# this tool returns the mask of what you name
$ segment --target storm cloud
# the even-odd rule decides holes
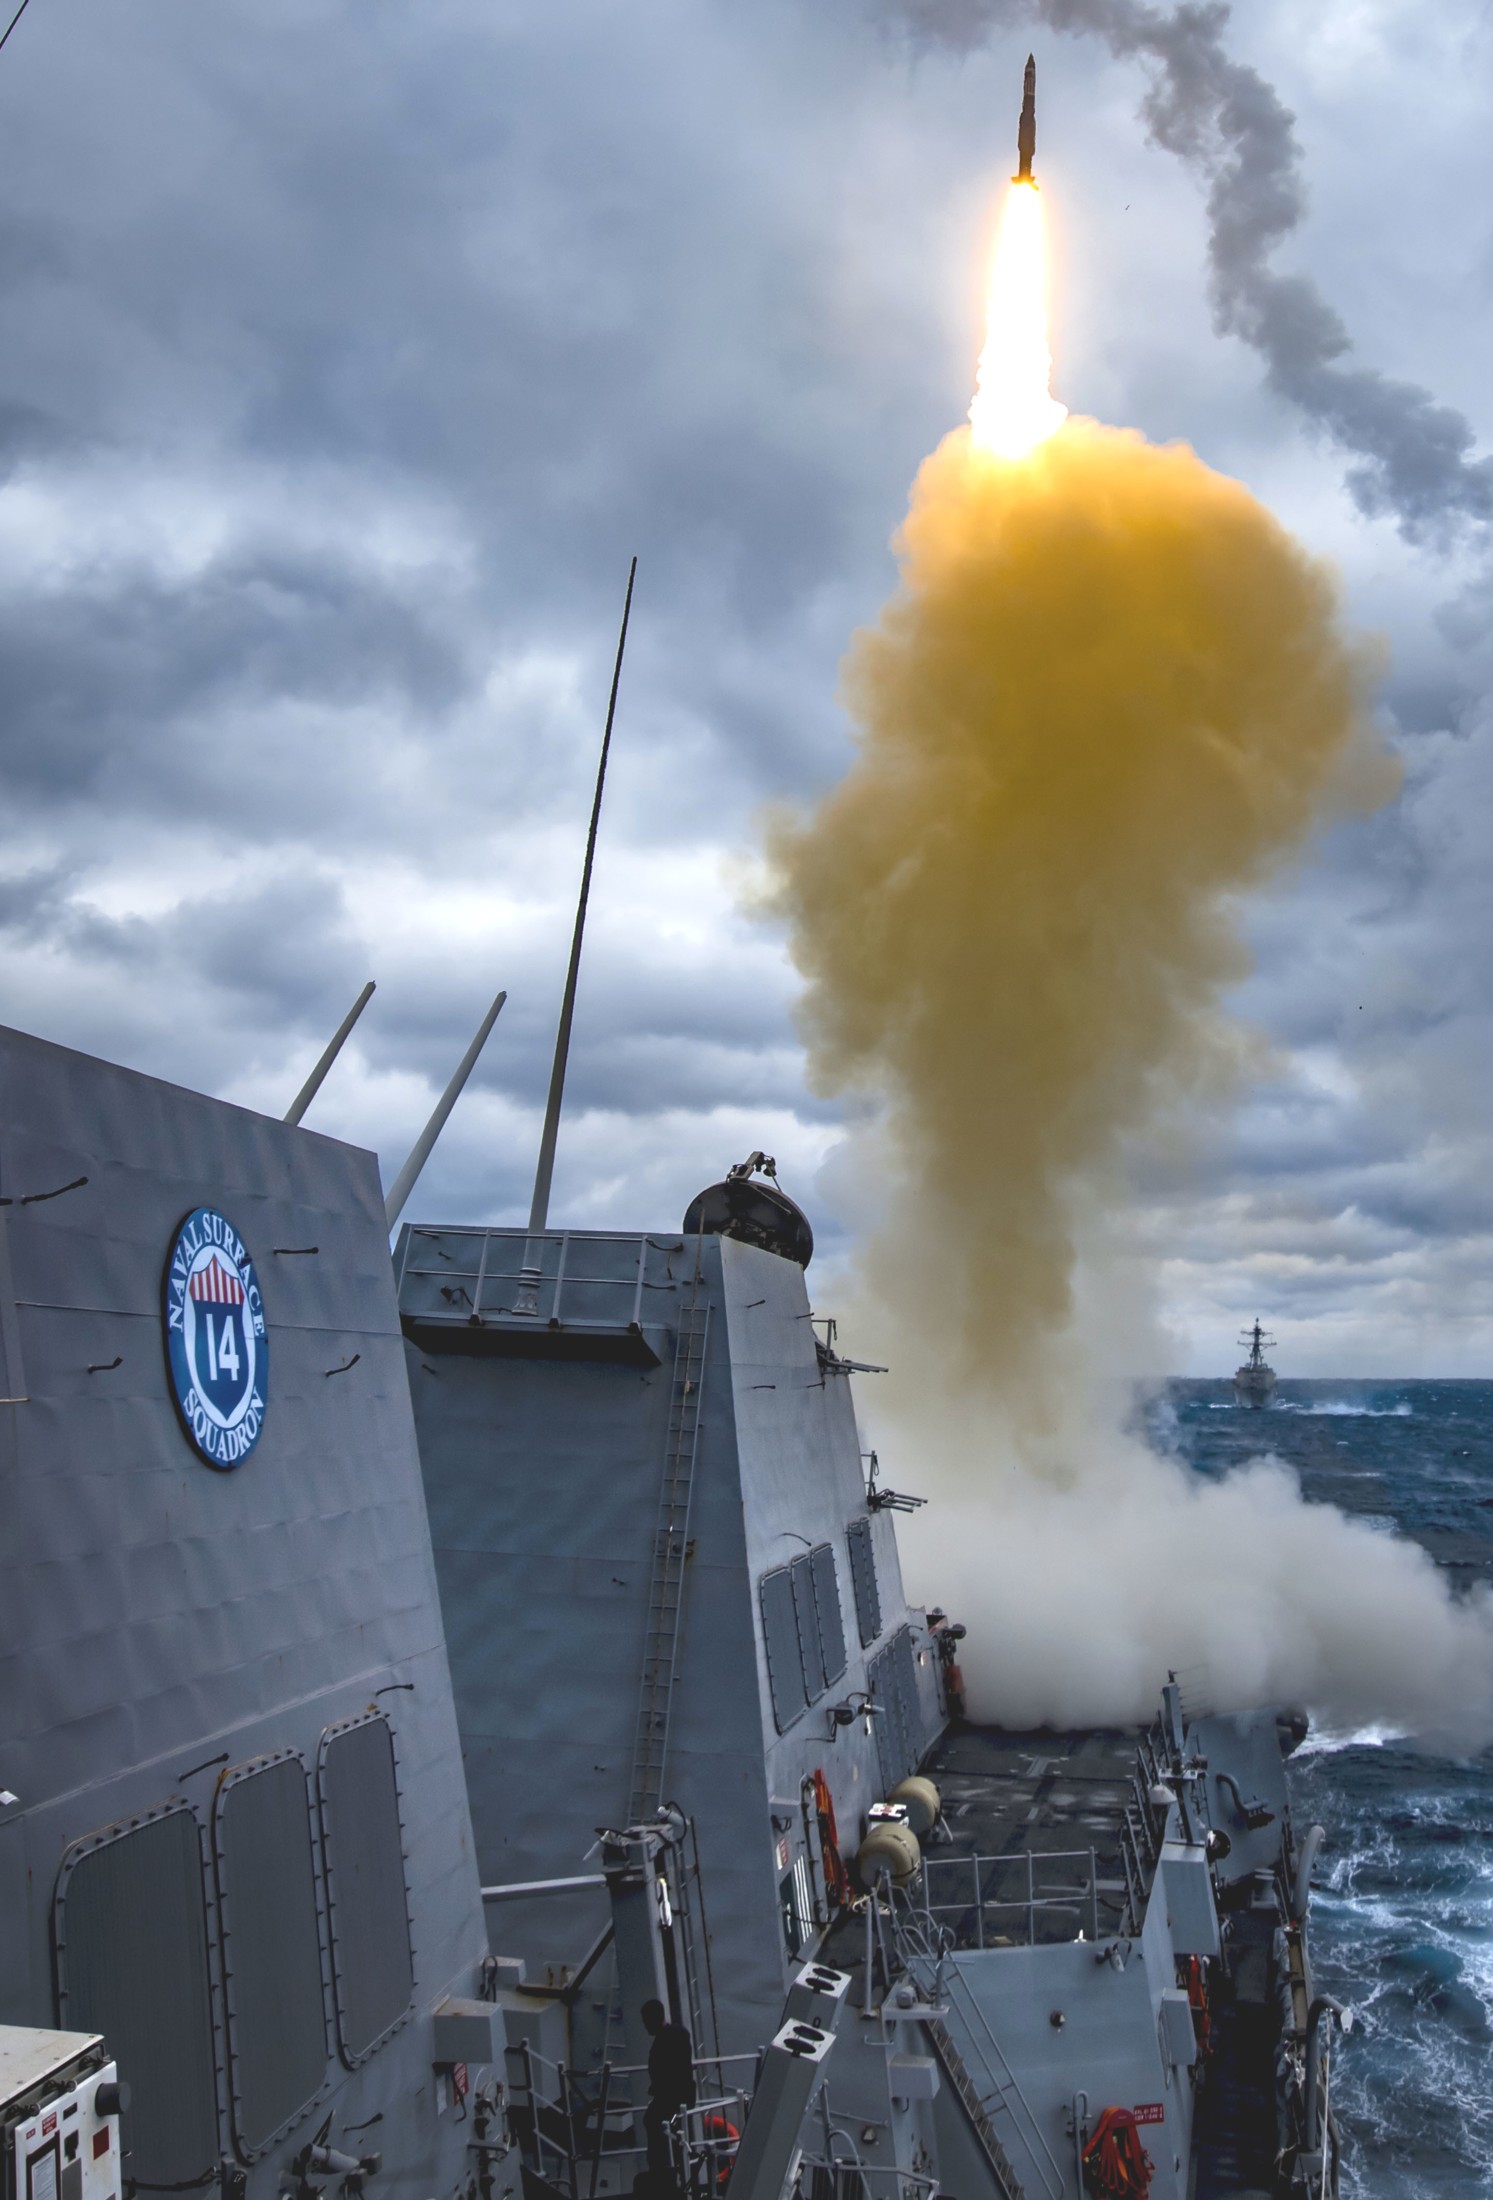
[[[417,1200],[431,1214],[523,1214],[627,560],[641,559],[557,1175],[557,1215],[594,1224],[666,1224],[725,1163],[763,1145],[810,1207],[831,1263],[865,1190],[836,1179],[839,1114],[806,1091],[782,940],[741,905],[764,802],[815,797],[851,753],[835,694],[843,648],[892,583],[889,541],[917,463],[968,402],[988,216],[1008,159],[1032,10],[981,5],[824,10],[800,0],[537,11],[458,0],[415,10],[384,0],[160,0],[146,12],[35,0],[0,58],[0,1018],[278,1113],[367,976],[380,988],[311,1120],[379,1151],[392,1174],[498,984],[510,1002]],[[1291,1308],[1301,1366],[1348,1359],[1390,1317],[1398,1364],[1442,1365],[1452,1309],[1459,1364],[1487,1364],[1493,1314],[1479,1293],[1487,1157],[1476,1099],[1493,1067],[1492,909],[1477,855],[1490,738],[1478,541],[1490,486],[1472,434],[1490,351],[1490,244],[1475,208],[1484,121],[1469,91],[1489,55],[1480,12],[1325,7],[1304,40],[1294,12],[1052,5],[1037,156],[1062,247],[1058,394],[1244,477],[1311,548],[1336,557],[1355,618],[1390,630],[1387,708],[1406,748],[1407,794],[1394,817],[1333,835],[1247,919],[1257,967],[1235,1004],[1260,1035],[1259,1075],[1239,1109],[1196,1124],[1187,1153],[1137,1154],[1129,1236],[1160,1260],[1179,1355],[1210,1367],[1230,1347],[1242,1297]],[[1436,81],[1447,221],[1419,171],[1368,207],[1386,125]]]

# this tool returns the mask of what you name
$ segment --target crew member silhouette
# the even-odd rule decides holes
[[[652,2041],[648,2058],[649,2100],[644,2116],[648,2167],[659,2178],[658,2191],[676,2190],[667,2131],[669,2120],[683,2108],[694,2107],[696,2096],[691,2036],[684,2025],[667,2020],[663,2004],[654,1998],[641,2005],[641,2020]]]

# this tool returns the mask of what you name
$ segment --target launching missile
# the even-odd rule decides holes
[[[1017,140],[1019,161],[1018,171],[1011,181],[1035,184],[1032,168],[1036,139],[1035,106],[1035,55],[1029,55],[1025,70],[1022,108],[1019,119]]]

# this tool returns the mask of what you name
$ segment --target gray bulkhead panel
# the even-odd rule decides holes
[[[0,1783],[20,1799],[0,1816],[0,2021],[43,2026],[56,2022],[53,1963],[74,2024],[91,1994],[125,2007],[137,1988],[128,1933],[111,1944],[90,1926],[94,1855],[120,1885],[154,1900],[163,1877],[131,1843],[129,1820],[167,1805],[190,1812],[206,1921],[216,2094],[191,2126],[230,2158],[234,2087],[260,2085],[259,2122],[308,2085],[341,2126],[380,2114],[381,2192],[411,2200],[454,2187],[465,2162],[460,2127],[437,2112],[429,2009],[446,1992],[472,1993],[486,1945],[375,1159],[310,1133],[12,1032],[0,1032],[0,1210],[9,1255],[0,1318],[8,1405],[0,1405],[0,1495],[8,1530],[0,1573]],[[411,2011],[355,2071],[337,2055],[317,1763],[325,1732],[377,1703],[395,1740],[414,1975]],[[218,1899],[274,1902],[274,1891],[245,1881],[213,1809],[218,1777],[284,1751],[290,1804],[316,1855],[317,1947],[295,1951],[326,1995],[327,2043],[285,2075],[265,2064],[229,2071]],[[162,1276],[177,1226],[198,1205],[221,1209],[244,1239],[261,1284],[271,1357],[267,1407],[259,1442],[232,1472],[214,1471],[186,1439],[169,1390],[163,1345]],[[280,2190],[285,2156],[308,2135],[303,2121],[248,2174],[251,2197]]]
[[[1135,1949],[1121,1970],[1090,1942],[963,1952],[950,1959],[959,1974],[946,2022],[982,2094],[994,2095],[1007,2070],[1014,2083],[993,2123],[1027,2194],[1051,2193],[1058,2177],[1066,2200],[1083,2200],[1073,2130],[1074,2100],[1082,2088],[1091,2131],[1104,2107],[1117,2106],[1141,2112],[1141,2139],[1154,2164],[1153,2200],[1185,2200],[1194,2106],[1191,2070],[1167,2061],[1159,2021],[1158,1979],[1170,1976],[1171,1958],[1164,1931],[1151,1924],[1143,1937],[1156,1945]],[[951,2094],[938,2101],[940,2124],[959,2115]]]
[[[675,1335],[695,1253],[675,1232],[652,1238],[644,1326],[651,1364],[559,1359],[507,1350],[492,1356],[431,1350],[427,1335],[410,1345],[411,1380],[482,1878],[489,1886],[582,1874],[598,1827],[627,1821],[652,1552],[668,1429]],[[784,1993],[765,1831],[768,1811],[725,1326],[711,1326],[702,1381],[678,1665],[664,1794],[696,1818],[725,2048],[730,2051],[732,2014],[747,2049],[774,2029]],[[495,1948],[524,1956],[532,1977],[553,1960],[575,1962],[607,1920],[604,1894],[494,1905],[489,1921]],[[718,1300],[719,1240],[700,1247],[702,1292]],[[589,1237],[575,1263],[601,1273],[609,1259],[608,1240]],[[619,1263],[638,1239],[612,1239]]]
[[[790,1963],[780,1889],[808,1846],[802,1781],[818,1767],[830,1778],[847,1853],[857,1844],[863,1810],[880,1792],[875,1744],[861,1721],[829,1740],[828,1705],[866,1686],[866,1657],[855,1627],[845,1528],[867,1511],[848,1380],[821,1371],[801,1268],[726,1238],[580,1233],[547,1239],[538,1320],[512,1312],[522,1232],[406,1230],[397,1250],[415,1410],[483,1882],[498,1886],[581,1874],[598,1826],[622,1824],[628,1808],[653,1543],[668,1435],[676,1337],[699,1259],[699,1301],[709,1308],[665,1794],[697,1820],[724,2051],[752,2050],[776,2028]],[[812,1600],[812,1551],[833,1549],[845,1668],[828,1686],[816,1637],[813,1699],[778,1735],[758,1598],[762,1575],[797,1562],[800,1604]],[[607,1918],[601,1894],[495,1903],[488,1916],[494,1944],[542,1975],[546,1962],[578,1960]],[[601,1286],[572,1326],[572,1274],[600,1276],[643,1277],[641,1295],[616,1303],[615,1329],[636,1304],[640,1326],[630,1360],[610,1334]],[[907,1620],[889,1523],[876,1520],[885,1644]],[[563,1256],[566,1294],[559,1317],[547,1318]],[[795,1607],[777,1599],[787,1628]]]
[[[1232,1847],[1220,1868],[1221,1876],[1232,1882],[1275,1865],[1284,1826],[1289,1820],[1289,1790],[1273,1712],[1210,1715],[1193,1721],[1189,1727],[1189,1748],[1206,1763],[1206,1801],[1210,1824],[1225,1833]],[[1270,1815],[1263,1825],[1251,1826],[1240,1806],[1241,1801],[1248,1806],[1262,1806]]]
[[[748,1245],[725,1239],[722,1252],[748,1565],[759,1596],[755,1606],[763,1742],[775,1802],[797,1804],[805,1780],[822,1770],[832,1792],[843,1851],[848,1857],[859,1843],[865,1810],[884,1794],[882,1727],[904,1728],[891,1704],[867,1734],[864,1719],[832,1729],[830,1707],[865,1692],[878,1657],[906,1672],[908,1749],[898,1777],[920,1759],[939,1729],[933,1658],[922,1613],[907,1608],[891,1517],[867,1511],[865,1476],[849,1378],[821,1362],[803,1269]],[[820,1671],[811,1686],[811,1700],[801,1716],[780,1733],[774,1712],[760,1585],[764,1579],[826,1550],[833,1553],[845,1665],[827,1686]],[[878,1630],[867,1644],[861,1640],[849,1532],[854,1524],[874,1567]],[[791,1855],[803,1852],[807,1833],[800,1815],[786,1831]],[[815,1644],[805,1639],[805,1663],[813,1665]],[[915,1685],[921,1673],[928,1695]]]

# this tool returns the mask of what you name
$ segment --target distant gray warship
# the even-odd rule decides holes
[[[1247,1359],[1236,1369],[1233,1381],[1236,1403],[1251,1408],[1262,1408],[1269,1405],[1275,1392],[1277,1380],[1276,1373],[1264,1358],[1265,1349],[1275,1346],[1276,1340],[1265,1335],[1258,1320],[1239,1339],[1241,1346],[1247,1347]]]

